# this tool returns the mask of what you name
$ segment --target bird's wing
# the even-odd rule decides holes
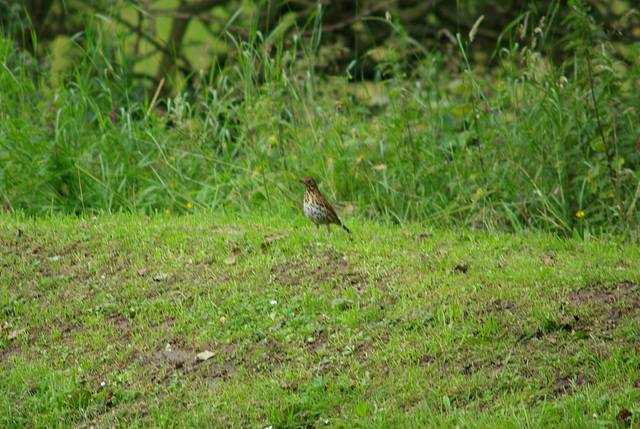
[[[326,199],[323,195],[322,198],[322,203],[327,209],[328,216],[330,223],[333,223],[338,225],[342,225],[342,223],[339,218],[332,206]]]

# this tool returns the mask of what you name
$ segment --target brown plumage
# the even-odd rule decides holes
[[[303,200],[303,206],[306,217],[316,225],[316,232],[320,225],[326,224],[327,228],[327,235],[330,233],[330,224],[335,224],[342,227],[346,232],[351,233],[342,223],[332,207],[323,195],[319,191],[315,181],[312,177],[305,177],[299,181],[305,185],[305,192]]]

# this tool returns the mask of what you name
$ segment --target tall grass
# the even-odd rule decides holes
[[[458,59],[462,67],[460,75],[451,74],[450,61],[439,51],[428,52],[411,41],[399,24],[388,21],[395,31],[387,46],[377,47],[382,60],[376,82],[363,82],[348,72],[342,76],[319,76],[314,66],[325,60],[320,45],[322,31],[317,19],[310,22],[314,37],[298,37],[292,45],[281,26],[264,35],[251,28],[250,38],[235,40],[235,60],[190,78],[194,84],[187,89],[174,82],[176,91],[170,98],[153,98],[157,88],[144,89],[127,67],[134,62],[126,48],[126,35],[106,18],[91,17],[84,32],[69,42],[75,59],[73,69],[61,77],[16,49],[9,39],[1,39],[0,94],[0,196],[4,210],[23,209],[32,214],[113,212],[120,211],[183,213],[200,210],[296,212],[302,189],[295,180],[306,175],[316,176],[324,193],[340,208],[361,217],[516,230],[536,228],[577,236],[638,231],[638,166],[640,46],[632,46],[635,58],[617,59],[604,34],[593,36],[596,25],[585,7],[575,2],[575,13],[563,24],[550,16],[537,24],[521,19],[504,32],[507,47],[497,48],[493,70],[478,71],[467,60],[475,48],[467,34],[458,35]],[[552,61],[544,52],[554,42],[567,46],[565,62]],[[570,26],[574,31],[566,40],[555,41],[550,37],[554,25]]]

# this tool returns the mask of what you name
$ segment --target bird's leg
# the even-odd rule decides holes
[[[328,237],[330,233],[330,226],[327,222],[326,228],[327,226],[326,236]]]
[[[314,231],[314,235],[318,235],[317,234],[319,228],[319,224],[314,225],[316,226],[316,230]]]

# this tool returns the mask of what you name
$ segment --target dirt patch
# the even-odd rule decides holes
[[[574,376],[571,377],[557,373],[554,382],[552,386],[552,393],[554,397],[559,397],[565,395],[571,396],[574,392],[574,387],[579,388],[586,384],[586,381],[578,377]]]
[[[636,319],[640,317],[640,286],[630,281],[625,281],[608,290],[590,289],[584,289],[570,293],[567,299],[568,304],[574,307],[586,308],[592,310],[592,315],[587,318],[580,318],[577,325],[573,329],[582,327],[587,328],[597,326],[599,331],[607,332],[615,330],[618,324],[623,322],[628,318]]]
[[[326,331],[322,330],[315,335],[312,342],[308,341],[308,339],[306,343],[308,352],[312,354],[316,354],[323,351],[326,347],[330,347],[329,340]]]
[[[194,366],[196,363],[196,353],[192,351],[188,351],[177,349],[171,348],[167,348],[167,349],[153,353],[153,357],[157,362],[161,362],[167,366],[176,368],[177,369],[183,368],[185,365],[189,365]]]
[[[363,288],[368,282],[368,275],[361,272],[346,260],[343,255],[331,250],[325,250],[300,261],[293,261],[272,267],[271,272],[271,281],[287,286],[307,285],[313,288],[328,283],[334,283],[342,287],[355,287],[357,290]]]
[[[558,295],[553,297],[559,304],[559,313],[542,321],[536,331],[522,331],[515,342],[519,343],[535,338],[540,339],[558,333],[563,333],[573,335],[575,339],[582,339],[594,334],[599,337],[610,340],[614,338],[613,333],[626,323],[628,319],[640,319],[640,288],[633,282],[625,281],[610,289],[584,289],[570,293],[564,298]],[[491,303],[488,307],[489,311],[511,311],[512,305],[500,300]]]
[[[177,346],[172,345],[146,355],[143,360],[145,361],[147,366],[151,368],[151,380],[161,384],[167,384],[172,382],[174,373],[179,372],[189,380],[201,380],[209,386],[221,382],[228,376],[236,371],[237,363],[233,361],[230,356],[235,351],[233,347],[222,345],[209,350],[215,354],[213,356],[204,360],[198,358],[200,351],[182,349]]]
[[[629,281],[625,281],[617,285],[613,288],[609,290],[604,290],[582,289],[576,292],[570,293],[568,298],[571,303],[577,306],[591,305],[606,308],[612,310],[616,313],[618,318],[623,316],[618,310],[622,310],[626,309],[633,310],[637,310],[640,305],[640,285],[634,283]]]

